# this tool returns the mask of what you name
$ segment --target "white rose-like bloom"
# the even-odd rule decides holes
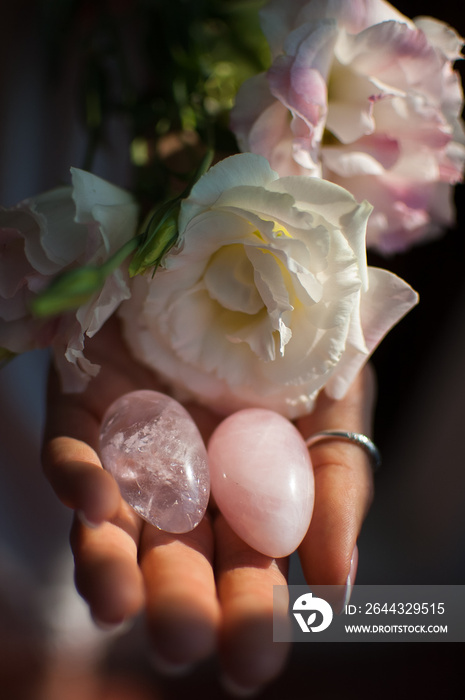
[[[274,58],[269,70],[246,81],[240,88],[230,122],[242,149],[265,156],[280,176],[302,174],[321,176],[349,190],[359,200],[366,199],[375,207],[367,228],[367,245],[384,253],[396,252],[435,235],[454,222],[453,185],[462,180],[465,161],[465,137],[462,120],[463,92],[458,74],[453,69],[454,60],[460,58],[463,41],[451,27],[433,18],[421,18],[411,21],[384,0],[270,0],[261,12],[261,23]]]
[[[182,204],[179,221],[180,240],[153,278],[149,275],[135,278],[131,299],[120,307],[126,339],[136,357],[155,370],[177,390],[225,414],[248,406],[264,406],[293,419],[311,410],[322,386],[332,397],[341,398],[382,337],[417,301],[417,294],[397,276],[381,269],[367,268],[365,250],[366,223],[372,207],[366,203],[358,204],[346,190],[322,180],[304,177],[279,178],[264,158],[253,154],[240,154],[221,161],[199,180]]]
[[[0,208],[0,349],[15,354],[51,346],[65,391],[78,391],[84,389],[90,378],[98,372],[99,367],[90,363],[84,354],[85,337],[93,336],[120,304],[130,294],[125,273],[118,269],[108,276],[102,289],[76,310],[51,318],[39,319],[32,316],[29,308],[33,298],[47,287],[58,274],[86,264],[101,265],[127,241],[135,235],[138,217],[138,207],[131,194],[88,172],[72,168],[72,186],[65,186],[23,201],[8,209]]]

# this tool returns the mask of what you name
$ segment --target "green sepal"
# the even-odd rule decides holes
[[[188,196],[192,188],[202,175],[206,173],[210,166],[213,158],[213,150],[209,149],[197,169],[192,180],[182,193],[182,194],[164,203],[150,215],[147,226],[143,234],[143,241],[134,255],[129,266],[129,273],[131,277],[142,274],[151,268],[154,274],[166,255],[176,243],[179,237],[178,220],[182,200]]]
[[[77,308],[87,303],[95,293],[99,292],[104,285],[106,278],[116,270],[139,244],[139,236],[131,239],[102,265],[87,265],[67,271],[57,276],[45,290],[32,300],[30,308],[32,315],[41,318],[58,315]]]
[[[143,273],[152,268],[154,273],[158,267],[163,258],[175,244],[178,238],[178,218],[181,202],[181,198],[177,198],[164,203],[150,218],[144,236],[144,241],[135,253],[129,265],[129,275],[132,277]]]
[[[181,195],[162,204],[151,216],[144,232],[131,239],[102,265],[87,265],[67,271],[57,276],[48,287],[31,301],[30,310],[33,315],[40,318],[58,315],[75,309],[87,303],[93,295],[101,290],[107,277],[115,271],[134,250],[135,253],[129,265],[129,273],[131,277],[153,268],[154,273],[164,257],[178,240],[178,217],[182,201],[189,193],[193,185],[209,169],[214,152],[209,150],[198,168],[192,181]]]
[[[83,266],[66,272],[56,277],[48,287],[31,302],[31,312],[37,317],[45,317],[57,315],[74,309],[88,302],[94,293],[100,290],[104,283],[106,277],[102,272],[102,268],[95,266]]]

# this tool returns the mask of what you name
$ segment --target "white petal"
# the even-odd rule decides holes
[[[414,21],[415,25],[425,33],[431,43],[436,47],[440,49],[449,60],[454,61],[462,57],[461,51],[464,41],[453,28],[441,21],[430,17],[417,17]]]
[[[75,207],[72,197],[72,189],[68,187],[61,187],[34,198],[34,209],[44,217],[46,222],[41,231],[40,242],[42,247],[48,258],[63,267],[82,259],[86,249],[86,229],[74,222]]]
[[[182,233],[190,220],[201,211],[213,205],[222,193],[229,188],[242,185],[263,186],[279,177],[270,167],[269,163],[264,157],[250,153],[234,155],[222,160],[201,177],[192,189],[189,198],[182,203],[179,221],[179,228]]]
[[[62,336],[57,337],[53,343],[52,348],[54,355],[54,361],[61,379],[61,385],[64,392],[80,392],[84,390],[91,378],[96,376],[100,370],[100,366],[92,363],[84,357],[84,335],[76,322],[74,327],[63,332]]]
[[[203,278],[210,297],[219,302],[224,308],[249,314],[255,314],[263,308],[263,302],[255,287],[253,266],[244,251],[244,247],[236,244],[223,247],[214,255],[210,262]]]
[[[92,210],[92,214],[95,220],[99,225],[99,229],[102,239],[103,245],[89,262],[94,263],[102,262],[124,245],[129,240],[135,235],[137,226],[138,208],[134,202],[126,204],[121,204],[107,205],[95,204]]]
[[[255,355],[263,362],[267,362],[274,361],[276,357],[276,344],[274,334],[274,329],[269,316],[264,312],[251,319],[247,324],[243,325],[233,333],[228,333],[226,337],[234,343],[242,342],[247,344]],[[252,367],[249,358],[248,362],[247,373],[251,371]]]
[[[289,177],[282,178],[274,183],[269,187],[278,190],[284,189],[292,194],[300,208],[320,214],[328,221],[343,231],[360,265],[362,284],[366,287],[367,283],[365,239],[367,222],[373,207],[365,201],[358,205],[352,194],[346,190],[325,180],[320,180],[316,178],[305,178]]]
[[[175,269],[184,264],[184,257],[189,256],[191,263],[197,268],[197,262],[200,268],[204,268],[210,256],[222,246],[242,243],[250,238],[255,228],[247,216],[241,217],[235,213],[229,212],[225,207],[220,210],[215,209],[198,212],[194,218],[190,220],[181,238],[180,244],[165,259],[165,267],[170,270]],[[192,273],[188,269],[186,273],[192,278],[198,272]]]
[[[334,398],[339,399],[344,396],[352,382],[371,354],[387,333],[402,317],[418,303],[418,295],[408,284],[395,275],[385,270],[369,267],[369,289],[361,297],[360,316],[367,350],[366,354],[355,348],[348,348],[336,372],[326,386],[325,391]]]
[[[0,225],[4,228],[15,230],[24,238],[24,251],[27,259],[33,269],[43,275],[55,275],[68,263],[73,260],[72,255],[81,255],[85,247],[85,239],[82,228],[76,225],[73,220],[74,210],[71,199],[69,199],[72,208],[69,218],[58,216],[58,220],[54,219],[53,195],[51,196],[50,208],[43,207],[49,218],[41,210],[40,197],[24,201],[9,209],[0,209]]]
[[[103,287],[99,294],[94,296],[88,303],[78,309],[76,316],[83,330],[90,338],[99,330],[118,307],[122,301],[129,298],[130,292],[126,282],[121,271],[118,270],[107,278]]]
[[[133,201],[133,196],[128,192],[91,173],[75,168],[71,168],[73,191],[73,197],[76,207],[76,221],[80,223],[88,223],[93,221],[94,217],[92,212],[94,205],[111,206],[122,204],[131,204]]]
[[[261,251],[254,248],[247,248],[246,252],[253,265],[255,273],[255,283],[258,291],[266,306],[271,324],[274,330],[278,331],[280,335],[280,353],[283,354],[284,347],[291,337],[291,333],[284,320],[286,313],[293,310],[289,297],[289,293],[283,277],[283,270],[274,255],[267,251]]]

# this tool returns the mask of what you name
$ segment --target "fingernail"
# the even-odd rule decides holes
[[[351,559],[349,572],[345,584],[335,587],[339,591],[335,595],[334,602],[331,604],[335,613],[339,615],[343,613],[350,600],[357,571],[358,559],[358,548],[356,544],[354,548]]]
[[[220,678],[220,681],[225,691],[229,694],[234,697],[241,698],[250,698],[256,696],[260,692],[261,688],[246,688],[238,684],[229,677],[223,674]]]
[[[76,510],[76,514],[81,523],[85,526],[89,528],[94,529],[98,528],[101,524],[102,523],[97,523],[90,520],[86,517],[85,513],[81,510]]]
[[[152,650],[150,656],[150,660],[155,670],[163,675],[174,677],[181,677],[189,674],[194,669],[196,664],[191,662],[185,663],[174,663],[167,660]]]
[[[358,563],[358,549],[357,545],[355,545],[352,556],[351,561],[349,573],[346,581],[345,588],[345,592],[344,601],[341,609],[341,613],[345,608],[345,606],[349,604],[357,571]]]

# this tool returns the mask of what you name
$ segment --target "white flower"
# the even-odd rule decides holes
[[[455,31],[440,21],[429,18],[420,18],[412,22],[383,0],[271,0],[261,12],[262,25],[270,45],[274,61],[269,70],[245,82],[239,91],[231,123],[242,149],[266,156],[279,175],[302,174],[321,176],[346,188],[359,200],[366,199],[375,207],[368,225],[367,245],[385,252],[402,250],[419,240],[432,236],[454,221],[453,186],[462,179],[465,160],[465,137],[461,118],[463,91],[453,63],[459,57],[463,41]]]
[[[85,264],[98,265],[104,262],[136,233],[138,208],[130,194],[92,174],[72,168],[72,187],[62,187],[24,201],[9,209],[0,209],[0,347],[12,353],[20,353],[36,348],[52,346],[65,391],[82,390],[89,379],[98,372],[98,366],[91,364],[84,356],[85,337],[94,335],[122,301],[129,297],[129,289],[124,275],[119,269],[107,278],[102,289],[76,311],[45,320],[32,317],[30,310],[31,301],[60,273]]]
[[[359,205],[347,191],[323,180],[304,177],[279,178],[264,158],[253,154],[241,154],[223,160],[200,179],[180,208],[180,241],[153,279],[149,276],[135,278],[131,299],[120,307],[126,338],[135,356],[152,368],[179,391],[225,414],[245,406],[266,406],[294,419],[310,410],[322,386],[332,396],[340,399],[383,335],[418,301],[415,292],[399,278],[383,270],[367,268],[365,253],[366,224],[371,208],[366,202]]]

